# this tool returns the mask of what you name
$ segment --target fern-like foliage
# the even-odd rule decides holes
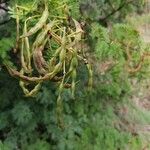
[[[0,150],[118,150],[125,150],[127,149],[132,150],[143,149],[144,145],[140,136],[134,134],[128,130],[123,130],[121,124],[121,117],[117,113],[119,109],[118,105],[122,105],[124,103],[130,98],[131,90],[130,80],[132,75],[127,71],[125,65],[128,58],[126,51],[129,44],[129,50],[132,55],[132,61],[129,67],[136,67],[142,53],[149,50],[149,46],[145,46],[141,40],[137,31],[133,27],[126,24],[116,24],[110,29],[102,27],[96,22],[86,22],[90,27],[90,29],[84,33],[88,38],[86,45],[88,45],[92,53],[87,54],[91,56],[95,72],[94,75],[94,89],[91,93],[87,93],[85,89],[87,75],[86,71],[82,65],[79,68],[79,72],[78,81],[82,80],[83,82],[77,82],[76,100],[71,99],[69,90],[65,90],[63,95],[64,105],[63,119],[65,123],[64,131],[58,127],[56,116],[56,101],[57,93],[55,84],[51,82],[45,82],[36,97],[32,98],[25,98],[16,80],[9,75],[4,67],[0,70]],[[11,51],[12,53],[12,46],[15,42],[15,32],[14,20],[12,19],[9,25],[0,27],[0,58],[7,62],[10,59],[7,54]],[[52,15],[57,16],[63,15],[58,7],[66,3],[68,4],[72,14],[77,18],[80,18],[79,9],[81,1],[75,0],[51,0],[49,2]],[[88,0],[89,4],[87,10],[87,17],[91,17],[94,21],[95,18],[94,13],[98,16],[103,10],[98,11],[94,8],[102,8],[96,4],[100,4],[109,10],[110,6],[107,1],[92,1]],[[16,1],[21,6],[32,8],[30,0],[11,0],[11,8],[15,7]],[[34,4],[33,10],[38,16],[42,11],[41,0],[35,0],[31,3]],[[138,111],[135,122],[142,119],[146,124],[149,116],[145,117],[142,113]],[[116,9],[124,1],[116,0],[110,2],[112,2]],[[144,63],[141,71],[147,72],[148,63]],[[144,75],[139,70],[138,77]],[[130,114],[131,120],[134,116],[133,113]],[[92,5],[93,10],[88,12]],[[32,20],[31,25],[36,21],[37,20]],[[83,4],[87,3],[87,0],[86,1],[82,1]],[[24,17],[28,16],[28,10]],[[112,20],[116,18],[115,14]],[[129,109],[133,110],[133,106]],[[47,54],[48,56],[53,54]],[[134,115],[136,112],[134,109]],[[123,12],[126,14],[127,11]]]

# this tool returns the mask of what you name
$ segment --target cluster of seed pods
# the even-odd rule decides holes
[[[8,65],[6,66],[10,74],[15,77],[20,79],[20,86],[27,97],[35,95],[41,87],[41,83],[47,80],[56,82],[59,85],[57,102],[58,108],[57,107],[58,112],[60,111],[61,101],[61,95],[64,88],[70,88],[73,99],[75,96],[75,92],[77,72],[78,62],[83,61],[87,67],[89,74],[89,89],[92,85],[92,81],[93,73],[91,67],[87,60],[83,55],[82,50],[79,46],[82,39],[83,30],[82,29],[80,23],[76,20],[70,17],[72,23],[70,26],[67,19],[55,18],[53,20],[49,19],[50,14],[49,13],[47,1],[45,0],[45,8],[39,20],[34,27],[29,28],[28,24],[31,20],[38,16],[32,16],[28,18],[24,21],[24,26],[22,30],[19,23],[19,16],[16,17],[17,29],[16,50],[19,51],[20,57],[21,66],[19,70],[14,69]],[[46,52],[51,53],[51,56],[47,58],[45,56]]]

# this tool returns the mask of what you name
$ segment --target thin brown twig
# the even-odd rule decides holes
[[[121,10],[124,6],[129,4],[133,2],[133,0],[129,0],[126,2],[122,3],[122,5],[121,5],[116,9],[109,14],[103,18],[101,18],[97,21],[100,22],[107,20],[108,18],[116,13]]]

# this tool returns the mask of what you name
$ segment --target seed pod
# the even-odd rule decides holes
[[[75,57],[72,58],[71,65],[72,68],[76,68],[78,65],[78,61],[77,57],[73,56]]]
[[[75,83],[76,82],[72,81],[71,86],[71,95],[74,100],[75,98]]]
[[[72,57],[71,62],[69,70],[66,74],[65,76],[68,77],[72,74],[73,70],[77,68],[78,64],[78,60],[76,56],[75,55],[74,53],[73,55],[73,59]]]
[[[32,48],[33,52],[35,48],[40,46],[43,45],[44,40],[45,40],[47,34],[47,30],[42,30],[41,34],[40,32],[39,34],[36,38],[36,39],[33,44]]]
[[[57,59],[54,57],[52,57],[48,63],[48,72],[52,72],[53,71],[55,66],[57,62]]]
[[[64,87],[63,83],[64,85],[63,80],[60,84],[59,89],[59,94],[61,94],[64,88]]]
[[[44,58],[43,57],[42,51],[44,50],[44,45],[42,45],[38,47],[33,51],[33,56],[34,64],[37,70],[40,74],[46,74],[47,71],[44,69],[47,68],[47,64]]]
[[[63,47],[62,47],[59,57],[60,62],[63,62],[65,60],[66,54],[66,49]]]
[[[58,125],[62,128],[64,128],[63,116],[62,115],[63,109],[63,105],[61,97],[62,91],[63,93],[64,85],[64,80],[65,76],[64,76],[59,86],[58,94],[57,103],[57,109],[56,107],[57,115],[57,119]]]
[[[34,87],[35,88],[28,93],[24,95],[27,97],[31,97],[35,96],[38,92],[41,86],[41,83],[39,83]]]
[[[29,91],[25,86],[25,82],[21,80],[20,79],[19,84],[22,89],[24,93],[24,94],[28,94],[29,92]],[[24,74],[24,70],[22,69],[20,72],[20,74]]]
[[[52,73],[53,76],[54,74],[54,76],[58,73],[59,73],[62,68],[62,64],[63,65],[60,61],[55,67]]]
[[[47,80],[51,80],[55,79],[57,73],[61,70],[62,66],[62,65],[63,64],[59,63],[56,65],[54,70],[56,71],[54,71],[46,74],[42,77],[29,77],[22,74],[16,70],[12,69],[9,65],[5,63],[5,65],[7,69],[11,76],[13,76],[22,80],[31,83],[29,82],[36,83],[42,82]]]
[[[19,83],[20,87],[22,88],[23,92],[25,95],[29,94],[29,90],[25,87],[25,85],[24,81],[20,80]]]
[[[32,69],[31,68],[31,57],[30,48],[29,41],[28,37],[23,38],[25,39],[21,39],[24,40],[24,44],[25,48],[24,46],[25,49],[23,53],[25,56],[26,61],[27,63],[27,67],[30,73]],[[28,33],[27,32],[27,19],[24,24],[24,34]]]
[[[65,49],[66,43],[66,34],[65,36],[66,32],[65,30],[66,30],[64,27],[64,31],[62,39],[61,51],[59,56],[60,62],[64,62],[66,55],[66,47]]]
[[[36,46],[37,47],[41,45],[43,45],[43,43],[47,35],[49,30],[51,30],[51,28],[55,25],[56,21],[52,21],[46,25],[45,26],[41,33],[40,32],[36,39],[34,43],[33,44],[33,50]]]
[[[61,51],[61,47],[57,48],[59,49],[56,49],[55,53],[54,53],[52,58],[49,60],[48,67],[49,71],[52,71],[54,68],[57,61],[57,57],[58,57]]]
[[[57,99],[57,108],[56,106],[57,120],[58,126],[63,129],[64,129],[64,124],[63,117],[62,113],[63,115],[62,111],[63,113],[63,105],[62,100],[60,94]]]
[[[44,31],[41,32],[37,37],[33,45],[33,56],[34,64],[37,70],[40,74],[46,74],[47,71],[45,70],[48,69],[48,65],[43,57],[43,53],[42,53],[47,42],[49,37],[46,37],[47,35],[48,30],[52,30],[51,29],[56,22],[57,21],[52,21],[52,22],[46,25]]]
[[[71,74],[72,79],[71,88],[72,97],[74,100],[75,96],[75,85],[77,73],[76,74],[76,70],[75,67],[73,71],[72,72],[72,76]]]
[[[39,82],[30,92],[25,86],[25,82],[21,80],[20,80],[19,84],[23,91],[25,95],[25,97],[31,97],[35,95],[36,95],[39,90],[41,86],[41,85]]]
[[[81,46],[81,43],[78,42],[81,42],[82,38],[82,34],[85,32],[83,31],[80,23],[74,19],[73,19],[76,29],[76,30],[75,34],[76,32],[75,37],[75,41],[74,39],[75,43],[74,47],[76,48],[79,47],[80,44],[80,50],[77,50],[81,53],[83,53],[81,54],[85,57],[86,56],[84,50]]]
[[[16,4],[16,14],[17,12],[16,19],[16,45],[14,49],[14,53],[16,53],[19,48],[20,41],[19,40],[20,32],[19,27],[20,29],[20,21],[18,13],[18,8]]]
[[[33,35],[34,34],[44,26],[48,18],[49,13],[48,8],[48,0],[46,0],[45,3],[45,10],[44,10],[42,15],[40,19],[35,26],[31,28],[28,32],[20,37],[21,38],[27,37]]]
[[[75,33],[74,31],[75,37],[76,42],[81,41],[82,37],[82,35],[83,31],[79,22],[74,19],[73,20],[75,25],[76,31]]]
[[[28,70],[26,62],[25,64],[24,51],[24,40],[22,38],[21,49],[21,53],[20,51],[21,59],[21,64],[24,70],[24,71],[28,73]]]
[[[86,65],[88,70],[89,76],[88,86],[88,90],[91,90],[93,85],[93,73],[91,65],[88,63]]]

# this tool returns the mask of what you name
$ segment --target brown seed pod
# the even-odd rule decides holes
[[[44,49],[44,45],[42,45],[38,47],[33,51],[33,56],[34,64],[37,70],[40,74],[45,74],[48,72],[44,69],[47,68],[47,64],[44,58],[43,57],[43,53],[42,53]]]

